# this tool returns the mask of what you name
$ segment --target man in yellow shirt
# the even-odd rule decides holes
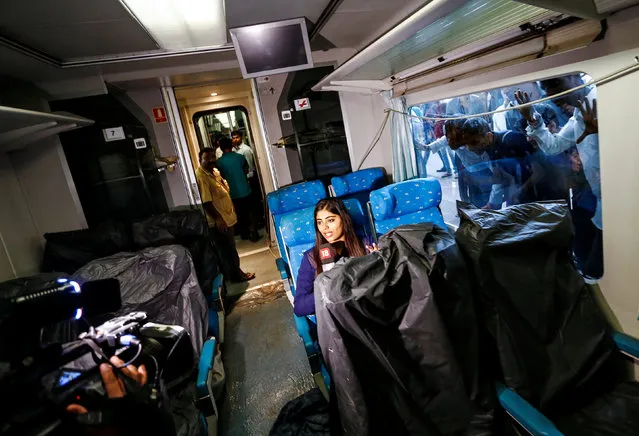
[[[204,148],[199,152],[200,165],[196,172],[196,177],[209,227],[210,233],[221,254],[220,258],[221,268],[225,276],[230,280],[235,282],[251,280],[256,277],[254,273],[245,273],[241,270],[239,256],[236,249],[233,226],[238,222],[229,192],[228,183],[224,180],[215,166],[216,156],[215,148]]]

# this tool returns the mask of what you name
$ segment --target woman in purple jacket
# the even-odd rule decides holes
[[[314,281],[317,275],[322,272],[318,246],[328,243],[333,244],[341,257],[358,257],[378,249],[374,242],[369,245],[359,239],[355,232],[352,220],[342,201],[335,198],[328,198],[319,201],[316,205],[314,211],[315,222],[316,242],[313,248],[305,252],[297,275],[296,294],[294,298],[294,313],[299,316],[315,314],[314,287]]]

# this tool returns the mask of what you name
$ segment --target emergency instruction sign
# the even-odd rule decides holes
[[[309,110],[311,107],[309,98],[301,98],[303,99],[298,99],[294,100],[295,108],[296,111]]]
[[[156,123],[163,123],[167,122],[166,112],[164,107],[157,107],[152,109],[153,115]]]

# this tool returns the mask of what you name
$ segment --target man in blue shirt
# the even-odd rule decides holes
[[[251,189],[247,177],[249,170],[249,166],[247,161],[244,156],[233,151],[233,145],[231,139],[227,137],[220,138],[219,144],[223,154],[216,162],[217,167],[223,178],[228,182],[230,193],[238,219],[237,225],[240,236],[245,240],[250,239],[257,242],[258,236],[253,211],[251,204]]]
[[[469,150],[479,155],[486,153],[490,159],[495,183],[501,184],[505,195],[505,199],[508,205],[536,201],[535,185],[539,182],[544,173],[535,157],[536,150],[524,134],[508,130],[501,132],[493,132],[484,118],[470,118],[464,123],[463,130],[464,141]],[[496,204],[491,201],[487,208],[501,209],[501,202]]]

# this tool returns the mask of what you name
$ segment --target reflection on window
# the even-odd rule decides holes
[[[516,204],[549,200],[565,200],[570,206],[575,233],[573,249],[576,264],[585,276],[600,278],[603,272],[600,170],[598,133],[592,119],[597,119],[591,104],[596,98],[596,89],[592,85],[553,100],[533,105],[528,111],[515,109],[490,115],[459,120],[432,121],[410,118],[420,177],[436,177],[440,180],[444,194],[441,209],[447,222],[454,224],[459,222],[455,201],[461,200],[482,208],[498,209]],[[410,114],[421,117],[451,118],[463,115],[473,115],[517,106],[518,91],[531,101],[574,88],[590,80],[586,74],[572,74],[565,76],[511,86],[417,105],[410,108]]]

